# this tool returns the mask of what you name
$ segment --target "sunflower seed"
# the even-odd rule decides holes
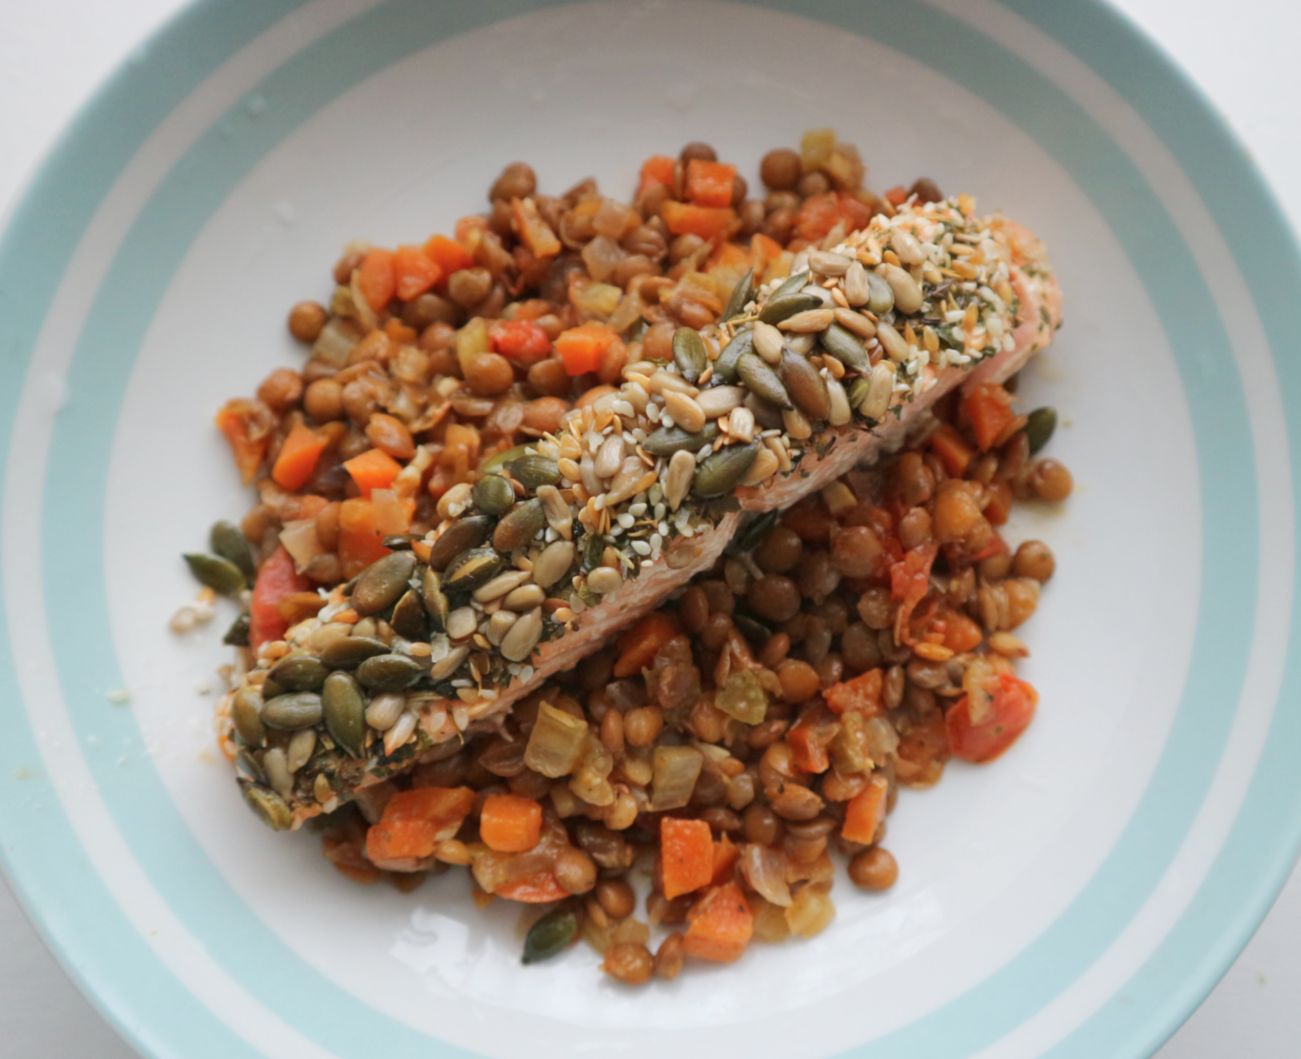
[[[850,306],[857,307],[867,304],[869,297],[869,290],[865,267],[857,261],[853,261],[845,272],[842,284],[843,291]]]
[[[472,597],[476,602],[487,603],[500,598],[528,580],[529,575],[526,571],[512,570],[497,575],[474,590]]]
[[[499,645],[506,634],[518,618],[517,614],[510,610],[502,609],[493,613],[488,620],[485,634],[489,642],[495,646]]]
[[[832,323],[834,317],[831,309],[823,307],[799,312],[783,320],[778,326],[782,331],[797,334],[815,334],[823,330]]]
[[[759,317],[761,321],[775,325],[801,312],[821,308],[824,304],[819,296],[808,293],[798,293],[771,298],[761,311]]]
[[[913,314],[919,310],[923,302],[923,294],[919,285],[908,272],[897,266],[886,263],[878,266],[878,271],[889,285],[893,293],[895,309],[904,314]]]
[[[783,345],[783,336],[776,326],[757,320],[753,332],[753,349],[766,363],[775,364],[780,361]]]
[[[320,721],[322,713],[321,699],[319,695],[313,692],[291,692],[278,695],[264,703],[261,713],[261,720],[268,727],[280,730],[295,730],[315,725]]]
[[[739,360],[738,367],[740,378],[752,393],[780,407],[790,407],[791,403],[790,398],[773,368],[754,354],[746,354]]]
[[[252,550],[248,540],[240,528],[229,522],[224,520],[216,522],[211,528],[209,540],[212,551],[218,556],[234,564],[248,580],[252,581],[256,574],[256,566]]]
[[[555,461],[536,454],[529,454],[513,460],[506,466],[510,474],[531,492],[541,485],[555,485],[560,479],[559,470]]]
[[[594,469],[597,476],[602,479],[609,479],[616,473],[625,455],[625,447],[622,437],[618,435],[611,435],[604,440],[597,451],[595,458]]]
[[[801,269],[791,275],[773,291],[769,298],[770,302],[801,291],[810,278],[810,272],[806,269]]]
[[[854,371],[866,371],[869,366],[869,359],[860,341],[840,324],[832,323],[822,334],[819,339],[821,346],[847,368]]]
[[[737,332],[722,350],[713,363],[713,375],[728,383],[736,382],[736,363],[741,355],[753,349],[753,328],[747,328]]]
[[[908,345],[896,329],[890,324],[883,320],[878,323],[877,337],[888,356],[896,362],[903,363],[911,359]]]
[[[696,457],[692,452],[680,451],[671,456],[663,482],[664,496],[672,511],[676,511],[690,490],[696,466]]]
[[[704,412],[693,398],[681,393],[670,392],[664,395],[665,408],[672,417],[676,425],[691,433],[699,432],[705,425],[706,417]]]
[[[709,421],[699,432],[691,433],[677,426],[658,429],[648,436],[642,447],[651,455],[660,457],[669,456],[680,450],[696,451],[718,438],[718,425]],[[746,354],[754,359],[753,354]]]
[[[420,641],[426,639],[429,631],[426,611],[421,597],[421,593],[414,589],[408,589],[395,604],[389,620],[394,631],[401,637],[410,641]]]
[[[357,681],[350,674],[341,671],[329,674],[322,689],[323,716],[327,730],[338,745],[352,757],[360,757],[364,743],[366,703]]]
[[[587,587],[593,592],[602,596],[609,594],[619,588],[624,581],[618,570],[605,566],[601,566],[591,571],[587,577]]]
[[[423,674],[423,667],[413,659],[400,654],[386,654],[373,657],[363,662],[356,671],[356,678],[363,687],[373,691],[396,691],[410,687],[418,681]]]
[[[510,510],[515,501],[515,493],[508,480],[499,474],[489,474],[481,478],[473,487],[473,500],[478,510],[487,515],[500,516]]]
[[[837,324],[852,333],[864,339],[871,339],[876,333],[876,325],[872,320],[860,313],[841,307],[837,307],[832,311]]]
[[[382,641],[372,637],[362,636],[352,636],[329,644],[321,650],[320,657],[322,662],[331,669],[340,670],[354,669],[368,658],[388,652],[388,646]]]
[[[708,419],[712,420],[720,417],[740,405],[745,395],[744,388],[736,386],[714,386],[704,390],[696,397],[696,403]]]
[[[388,731],[406,708],[406,696],[400,693],[382,693],[374,696],[365,710],[364,717],[366,724],[379,731]]]
[[[533,498],[518,505],[499,522],[493,537],[493,545],[499,552],[508,553],[527,545],[546,525],[546,517],[540,500]]]
[[[572,527],[573,521],[571,509],[555,486],[544,485],[538,488],[536,496],[542,504],[547,525],[563,538],[568,539],[572,537]]]
[[[852,262],[850,258],[843,255],[828,251],[812,250],[809,254],[809,263],[812,271],[823,275],[837,277],[845,275]]]
[[[458,482],[451,486],[438,500],[436,510],[440,518],[457,518],[469,509],[473,501],[473,487],[467,482]]]
[[[566,539],[550,543],[534,560],[531,575],[534,582],[545,590],[565,576],[573,564],[575,553],[575,545]]]
[[[747,406],[731,410],[728,417],[728,433],[734,438],[742,442],[748,442],[752,440],[755,428],[755,415]]]
[[[882,277],[875,272],[865,270],[865,275],[869,291],[867,306],[870,311],[877,314],[881,314],[891,311],[894,306],[894,293],[890,284]]]
[[[506,595],[502,601],[503,606],[517,612],[541,605],[546,600],[545,592],[538,584],[526,584],[518,587]]]
[[[829,408],[829,398],[825,381],[819,371],[804,357],[788,352],[783,356],[781,366],[781,380],[794,403],[803,412],[817,420],[826,419]]]
[[[429,672],[429,676],[432,681],[437,682],[447,679],[460,668],[469,654],[469,646],[463,645],[454,648],[441,660],[433,664]]]
[[[771,478],[780,468],[779,460],[774,453],[765,447],[759,450],[753,463],[740,483],[744,486],[757,486]]]
[[[323,683],[328,673],[327,667],[317,658],[310,655],[291,655],[283,658],[270,668],[268,677],[288,691],[318,691]]]
[[[752,465],[759,449],[757,441],[744,445],[729,446],[701,461],[697,468],[692,491],[696,496],[706,499],[725,495],[731,492],[744,477]]]
[[[783,428],[788,436],[795,440],[806,440],[812,436],[812,428],[810,422],[803,412],[795,408],[782,410]]]
[[[385,756],[390,755],[409,741],[415,732],[418,721],[417,715],[413,712],[406,710],[384,734],[383,744]]]
[[[468,590],[482,583],[500,571],[505,561],[499,554],[490,548],[475,548],[463,553],[450,564],[443,573],[443,586],[445,590],[454,592]]]
[[[890,238],[890,245],[904,266],[910,268],[920,265],[925,261],[926,255],[917,239],[911,233],[896,227],[892,232]]]
[[[231,716],[238,734],[245,744],[251,747],[260,747],[265,740],[266,731],[260,717],[262,698],[258,689],[242,685],[232,696],[231,707]]]
[[[826,417],[830,425],[834,427],[839,427],[847,425],[852,421],[853,415],[847,394],[843,385],[839,380],[831,379],[826,382],[829,399],[829,409]]]
[[[184,553],[183,557],[194,577],[202,584],[223,595],[235,595],[243,589],[246,583],[244,575],[236,565],[227,559],[205,553]]]
[[[448,617],[446,631],[448,636],[454,640],[461,640],[473,634],[477,627],[478,616],[476,612],[471,606],[457,608],[451,611]]]
[[[391,606],[407,588],[407,584],[413,573],[417,560],[412,552],[394,552],[374,562],[361,573],[352,590],[351,604],[360,614],[367,615],[378,613]]]
[[[432,628],[436,631],[445,629],[448,613],[448,601],[441,589],[441,579],[438,573],[431,568],[426,567],[421,577],[421,599]]]
[[[571,458],[562,458],[557,461],[558,468],[564,478],[570,482],[577,482],[581,480],[581,471],[578,463]]]
[[[755,297],[754,278],[754,271],[751,267],[735,285],[724,308],[721,319],[725,321],[741,313],[745,306]]]
[[[697,381],[708,363],[707,350],[699,333],[692,328],[686,326],[677,328],[672,339],[672,349],[675,362],[683,378],[692,383]]]
[[[474,515],[461,518],[447,527],[430,547],[429,564],[434,570],[445,571],[451,562],[470,549],[476,548],[486,539],[494,524],[494,520],[488,515]]]
[[[859,407],[860,412],[867,417],[878,421],[882,419],[888,410],[893,390],[895,375],[890,364],[882,362],[874,366],[867,393]]]
[[[285,754],[287,767],[291,775],[298,772],[309,760],[316,746],[317,738],[316,730],[312,728],[296,731],[288,743]]]
[[[263,787],[251,786],[244,791],[244,796],[247,803],[266,825],[277,831],[289,829],[292,823],[292,812],[284,800],[274,792]]]
[[[539,641],[543,627],[541,608],[534,608],[523,615],[515,622],[500,644],[500,654],[509,661],[522,662],[528,658]]]

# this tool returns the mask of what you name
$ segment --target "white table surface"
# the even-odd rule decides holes
[[[1237,0],[1231,10],[1207,0],[1117,0],[1117,4],[1189,70],[1238,131],[1275,187],[1287,195],[1301,189],[1301,148],[1297,136],[1301,75],[1294,48],[1301,28],[1301,7],[1279,0]],[[182,4],[180,0],[55,0],[45,3],[8,3],[0,43],[0,116],[0,204],[8,205],[30,170],[74,112],[124,55]],[[1301,937],[1301,871],[1295,873],[1263,926],[1212,995],[1159,1053],[1160,1059],[1217,1059],[1238,1055],[1265,1058],[1301,1055],[1301,955],[1294,940]],[[63,975],[4,885],[0,883],[0,1055],[126,1059],[133,1055]],[[1286,203],[1294,225],[1301,230],[1301,208],[1295,200]]]

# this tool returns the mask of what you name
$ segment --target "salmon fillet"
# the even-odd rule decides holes
[[[678,330],[672,363],[631,363],[619,390],[571,414],[558,433],[526,447],[474,486],[458,484],[439,501],[440,525],[406,551],[392,553],[334,592],[321,612],[261,649],[255,666],[219,706],[219,726],[247,799],[267,823],[282,830],[340,806],[368,786],[446,752],[446,745],[495,724],[515,702],[557,672],[565,671],[716,562],[746,514],[788,507],[849,471],[901,446],[939,398],[960,386],[1006,379],[1049,343],[1060,321],[1061,295],[1041,245],[1027,229],[999,217],[979,218],[967,198],[908,205],[827,249],[798,254],[789,278],[737,292],[728,319],[701,332]]]

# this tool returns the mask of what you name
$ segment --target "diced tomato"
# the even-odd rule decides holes
[[[853,196],[843,193],[827,192],[806,198],[797,213],[795,233],[799,238],[812,242],[820,241],[840,223],[846,233],[864,228],[871,219],[871,213],[867,206]]]
[[[813,707],[804,711],[797,722],[788,732],[786,738],[796,767],[805,772],[816,774],[824,773],[830,766],[829,747],[840,727],[830,708]]]
[[[493,893],[498,897],[523,903],[545,903],[561,900],[569,896],[568,892],[563,889],[549,870],[501,884]]]
[[[664,155],[652,155],[642,164],[637,194],[639,198],[649,187],[658,184],[672,187],[674,181],[675,163],[674,158]]]
[[[943,464],[947,473],[952,477],[959,478],[965,474],[975,454],[953,427],[946,422],[929,437],[930,447]]]
[[[688,161],[686,177],[686,196],[696,205],[708,207],[726,207],[731,205],[733,195],[736,167],[729,164],[698,159]]]
[[[881,712],[882,706],[883,674],[879,668],[872,668],[854,678],[831,685],[823,691],[823,697],[828,708],[835,714],[842,714],[851,710],[873,713]]]
[[[492,350],[518,363],[530,365],[547,358],[552,350],[552,343],[544,330],[532,320],[516,319],[495,321],[490,325],[489,336]]]
[[[251,648],[255,651],[264,643],[282,638],[287,629],[287,624],[281,616],[279,608],[280,602],[291,594],[309,590],[311,586],[307,578],[297,572],[293,559],[282,545],[267,558],[258,571],[251,598],[249,639]]]
[[[973,387],[964,397],[962,403],[963,411],[969,421],[978,446],[982,452],[987,452],[1001,439],[1016,418],[1011,406],[1011,397],[1003,387],[996,383],[986,383]]]
[[[951,706],[945,716],[945,726],[949,745],[954,755],[965,760],[978,763],[991,761],[1003,753],[1029,725],[1034,716],[1038,695],[1033,686],[1006,672],[994,675],[995,686],[987,716],[978,725],[972,722],[969,697],[964,696]]]

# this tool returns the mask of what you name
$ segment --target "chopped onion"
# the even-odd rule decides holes
[[[963,687],[968,697],[970,722],[974,725],[983,724],[988,718],[992,710],[992,696],[991,691],[994,681],[995,673],[993,667],[985,660],[977,658],[970,663],[963,676]]]
[[[763,722],[768,705],[768,695],[757,673],[751,669],[743,669],[730,674],[715,698],[716,708],[747,725],[757,725]]]
[[[703,755],[695,747],[676,746],[661,746],[654,749],[651,807],[654,812],[684,807],[688,804],[703,765]]]
[[[786,857],[782,852],[757,843],[750,843],[745,846],[739,862],[741,874],[752,889],[773,904],[784,908],[791,905],[792,899],[786,877],[788,866]]]
[[[314,519],[301,519],[285,523],[279,535],[279,540],[292,557],[298,570],[302,571],[314,557],[323,552],[316,535]]]
[[[806,885],[797,892],[792,903],[785,913],[785,917],[792,933],[800,937],[807,938],[815,936],[826,928],[834,918],[835,914],[834,906],[829,896],[818,887]]]
[[[383,489],[375,489],[371,495],[372,506],[375,517],[375,524],[380,533],[387,535],[395,535],[407,532],[410,524],[406,508],[393,490]]]
[[[552,779],[570,774],[578,764],[588,732],[588,725],[583,719],[575,717],[548,703],[543,703],[539,709],[537,720],[532,730],[524,756],[525,764],[535,772]]]
[[[337,368],[342,367],[361,336],[357,325],[350,320],[339,317],[333,317],[326,323],[313,346],[313,356]]]
[[[604,235],[598,235],[585,245],[580,254],[592,278],[602,283],[608,278],[625,255],[621,247],[612,239]]]

